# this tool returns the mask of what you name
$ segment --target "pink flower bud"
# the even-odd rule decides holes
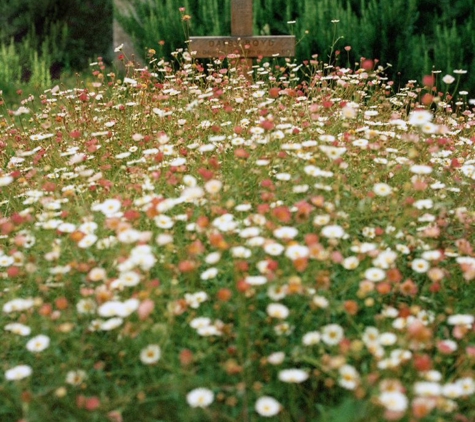
[[[140,304],[138,308],[138,315],[140,319],[140,320],[144,320],[151,314],[154,309],[155,304],[154,303],[151,299],[147,299],[140,303]]]

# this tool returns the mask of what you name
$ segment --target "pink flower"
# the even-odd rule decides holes
[[[140,303],[137,312],[140,320],[144,320],[153,312],[155,304],[151,299],[147,299]]]
[[[457,350],[458,346],[457,345],[454,341],[450,340],[449,340],[438,341],[437,346],[438,350],[443,354],[450,354],[456,350]]]

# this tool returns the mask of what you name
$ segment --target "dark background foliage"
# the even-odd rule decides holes
[[[440,70],[442,76],[457,69],[468,70],[467,74],[462,75],[460,87],[475,95],[475,8],[471,0],[254,0],[254,34],[295,34],[298,40],[296,60],[303,61],[318,53],[319,60],[353,68],[362,57],[375,59],[385,68],[388,76],[402,86],[410,79],[420,80],[434,70]],[[134,40],[137,49],[145,57],[148,49],[155,49],[160,56],[168,57],[178,48],[187,48],[186,40],[189,35],[228,35],[230,31],[230,0],[123,0],[114,8],[112,0],[4,0],[0,2],[0,44],[6,46],[14,39],[16,49],[21,58],[22,80],[28,80],[32,59],[32,49],[45,58],[54,78],[63,70],[82,70],[99,55],[104,56],[107,62],[112,59],[112,26],[114,15]],[[179,7],[184,7],[191,20],[183,22]],[[344,49],[351,45],[349,52]]]
[[[475,66],[475,10],[472,0],[323,0],[254,0],[254,34],[295,34],[299,40],[297,48],[297,61],[306,60],[316,53],[324,61],[336,63],[342,66],[352,66],[363,57],[377,59],[381,65],[392,64],[387,69],[388,76],[403,85],[410,79],[420,80],[433,70],[441,70],[442,76],[456,69],[468,70],[468,74],[462,76],[461,86],[474,92],[475,88]],[[140,52],[150,48],[158,49],[166,57],[177,48],[184,47],[187,35],[226,35],[230,33],[229,0],[150,0],[145,2],[141,0],[128,0],[136,9],[136,15],[126,17],[117,11],[120,20],[135,40]],[[182,5],[191,17],[189,28],[181,24],[178,9]],[[158,40],[166,40],[165,46],[158,47]],[[344,46],[352,46],[349,54],[344,50]],[[332,24],[331,20],[339,20],[338,24]],[[297,22],[289,25],[289,21]]]
[[[29,49],[33,49],[44,54],[48,54],[50,59],[53,73],[57,73],[62,70],[79,70],[85,68],[91,59],[101,54],[111,59],[113,10],[112,0],[1,0],[0,5],[0,42],[7,44],[13,39],[21,56],[24,67],[28,66]]]

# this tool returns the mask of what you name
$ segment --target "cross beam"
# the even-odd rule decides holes
[[[209,58],[233,55],[235,54],[241,57],[249,58],[279,56],[282,57],[291,57],[295,55],[295,36],[253,36],[253,7],[252,0],[231,0],[231,36],[220,36],[190,37],[190,51],[196,52],[195,57],[200,58]]]

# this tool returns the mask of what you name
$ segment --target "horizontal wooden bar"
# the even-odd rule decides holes
[[[248,58],[277,56],[282,57],[291,57],[295,56],[295,36],[256,36],[244,37],[226,36],[220,37],[207,36],[203,37],[190,37],[189,50],[196,53],[195,58],[208,58],[226,56],[233,54]]]

